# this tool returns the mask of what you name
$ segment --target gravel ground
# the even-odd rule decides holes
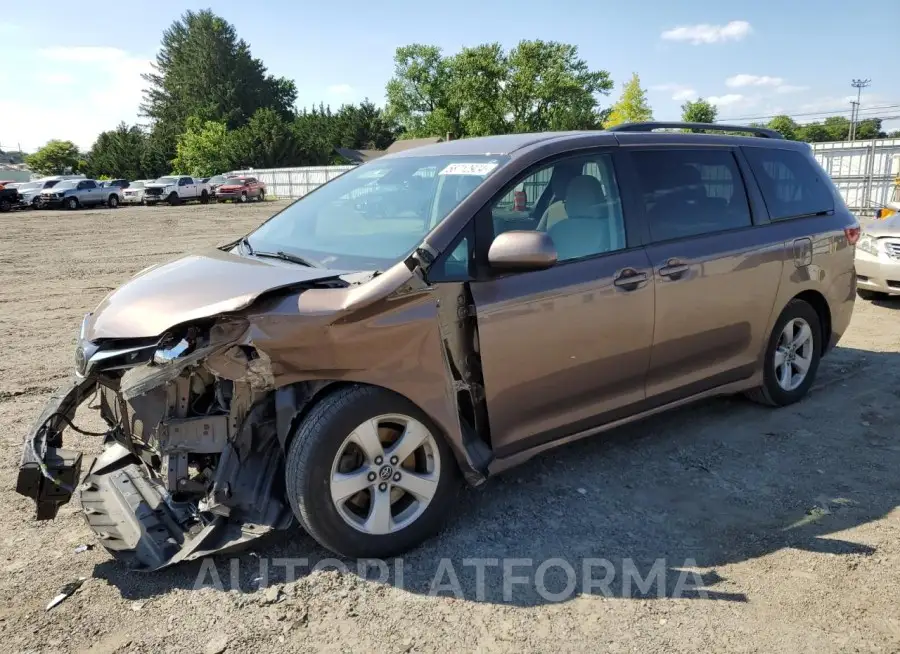
[[[857,303],[853,321],[839,348],[824,361],[810,398],[796,406],[772,411],[735,398],[705,402],[557,450],[489,482],[485,490],[467,491],[444,534],[382,571],[333,560],[300,530],[268,537],[233,559],[223,556],[146,575],[130,573],[113,562],[100,547],[76,554],[77,545],[94,542],[75,505],[64,506],[55,522],[36,523],[31,502],[12,492],[23,437],[50,392],[68,375],[77,325],[105,294],[140,269],[199,246],[224,242],[262,221],[280,204],[193,206],[0,214],[0,338],[5,345],[0,365],[0,561],[0,640],[8,652],[256,652],[559,651],[659,652],[691,651],[782,652],[900,652],[900,511],[900,339],[899,302]],[[44,608],[66,583],[85,576],[81,589],[49,612]],[[294,582],[276,559],[302,557]],[[75,448],[97,451],[94,438],[72,439]],[[561,564],[573,567],[574,592],[566,592],[567,576]],[[97,424],[89,414],[78,418],[87,428]],[[486,565],[481,581],[474,560]]]

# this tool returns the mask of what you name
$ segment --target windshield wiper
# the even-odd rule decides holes
[[[251,255],[262,258],[273,258],[283,260],[309,267],[322,267],[315,263],[302,257],[282,251],[272,252],[251,251]]]

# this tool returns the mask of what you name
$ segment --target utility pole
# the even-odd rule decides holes
[[[859,116],[859,110],[861,98],[861,90],[871,85],[871,79],[852,79],[851,86],[857,89],[857,99],[855,103],[851,102],[852,107],[849,140],[851,141],[855,140],[857,120]]]

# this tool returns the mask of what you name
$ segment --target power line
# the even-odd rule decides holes
[[[808,112],[796,112],[794,113],[784,112],[777,114],[758,115],[727,118],[720,119],[720,122],[733,121],[744,121],[770,119],[776,116],[785,115],[792,117],[829,116],[846,114],[848,110],[844,109],[840,110],[827,110]],[[878,111],[879,110],[900,108],[900,103],[889,104],[867,107],[861,110],[864,112]]]

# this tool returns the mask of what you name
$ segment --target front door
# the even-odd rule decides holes
[[[645,211],[647,250],[655,276],[655,329],[647,386],[648,403],[661,404],[752,376],[768,337],[766,333],[782,272],[784,244],[767,224],[755,225],[736,152],[726,146],[659,150],[637,149],[631,154]]]
[[[642,401],[653,333],[654,296],[651,267],[642,247],[626,247],[624,217],[612,156],[607,152],[556,161],[519,181],[508,195],[493,203],[491,214],[479,214],[479,218],[491,219],[496,234],[504,230],[503,222],[512,218],[516,224],[547,229],[559,253],[559,263],[547,270],[498,275],[469,284],[477,313],[478,337],[494,455],[501,457],[620,418],[623,409]],[[554,165],[574,169],[550,228],[542,216],[529,215],[536,207],[548,211],[537,200],[553,175]],[[523,202],[521,195],[523,188],[531,192]]]

